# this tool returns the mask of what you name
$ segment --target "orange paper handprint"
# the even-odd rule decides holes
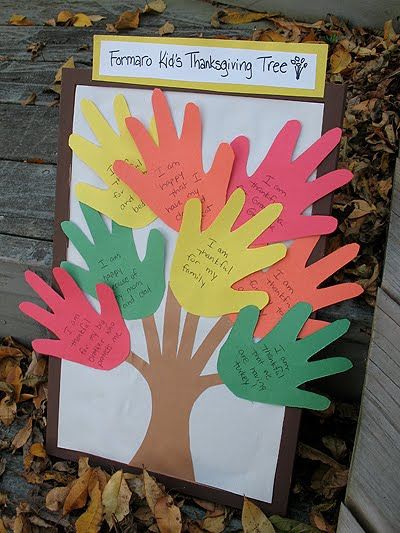
[[[202,127],[199,107],[192,103],[186,105],[181,135],[178,136],[166,97],[160,89],[153,90],[152,102],[158,137],[158,146],[154,141],[142,123],[134,117],[126,118],[126,124],[139,150],[147,170],[144,174],[133,166],[122,160],[115,161],[113,168],[118,177],[125,183],[169,226],[178,231],[181,224],[185,202],[190,198],[198,198],[202,201],[203,223],[202,229],[207,228],[225,205],[226,193],[233,163],[234,154],[229,144],[223,143],[217,149],[212,166],[208,172],[204,172],[202,158]]]
[[[296,240],[288,250],[286,257],[265,271],[259,271],[246,277],[233,285],[233,289],[246,291],[251,290],[266,292],[270,295],[270,302],[262,310],[255,332],[256,337],[262,337],[272,330],[286,312],[298,302],[307,302],[311,304],[314,311],[357,296],[364,291],[358,283],[344,283],[326,287],[318,288],[321,283],[357,256],[360,246],[356,243],[345,245],[307,267],[306,264],[312,252],[320,237],[314,236]],[[304,337],[324,327],[327,323],[321,320],[309,319],[305,324],[301,332],[300,336]],[[235,320],[237,315],[231,315],[232,320]]]

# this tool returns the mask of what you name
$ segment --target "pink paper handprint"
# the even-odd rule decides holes
[[[71,276],[61,268],[53,268],[53,274],[62,292],[63,297],[56,292],[41,278],[33,272],[29,271],[25,273],[26,281],[52,311],[52,313],[31,302],[22,302],[19,307],[21,311],[54,333],[59,339],[37,339],[32,342],[33,348],[40,353],[79,363],[83,365],[102,370],[109,370],[121,364],[130,354],[130,335],[121,314],[112,289],[105,284],[100,284],[96,287],[98,299],[101,306],[101,312],[97,313]]]
[[[352,173],[347,170],[334,170],[310,182],[307,181],[310,176],[341,140],[341,128],[332,128],[293,161],[293,155],[301,130],[300,121],[294,120],[287,122],[278,134],[264,159],[252,176],[248,176],[247,167],[249,155],[249,140],[243,136],[238,137],[231,143],[235,156],[231,179],[228,188],[228,197],[237,188],[243,188],[246,193],[246,204],[236,224],[235,228],[241,225],[269,204],[277,202],[283,204],[283,210],[278,220],[253,242],[255,246],[295,239],[302,237],[329,234],[337,228],[337,221],[333,216],[303,215],[304,211],[316,201],[352,180]]]

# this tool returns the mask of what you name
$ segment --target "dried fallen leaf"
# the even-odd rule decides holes
[[[210,533],[222,533],[225,531],[226,523],[226,518],[225,514],[222,514],[218,516],[206,516],[200,523],[202,529]]]
[[[164,25],[159,28],[158,32],[160,36],[171,34],[174,32],[175,28],[173,24],[171,22],[167,21]]]
[[[6,377],[6,382],[12,386],[14,390],[14,398],[17,403],[18,403],[20,399],[20,395],[22,387],[22,372],[20,367],[18,366],[13,366],[9,371]]]
[[[69,486],[64,487],[55,487],[49,491],[46,497],[46,507],[48,510],[57,512],[61,510],[64,504],[66,498],[70,490]]]
[[[229,9],[225,9],[218,12],[218,20],[224,24],[237,25],[249,23],[267,19],[271,16],[267,13],[254,12],[244,11],[237,11]]]
[[[124,473],[124,477],[127,482],[129,487],[133,494],[134,494],[141,500],[145,498],[144,484],[143,480],[143,476],[128,473]]]
[[[129,504],[131,497],[131,492],[126,481],[123,476],[123,471],[119,470],[111,476],[103,491],[102,500],[104,508],[104,516],[110,528],[114,525],[114,517],[117,522],[121,522],[129,512]]]
[[[122,30],[137,29],[139,25],[141,12],[139,8],[134,12],[130,11],[126,11],[121,14],[118,19],[114,24],[114,26],[117,31]]]
[[[12,396],[14,392],[14,389],[11,384],[7,383],[4,381],[0,381],[0,391],[6,393],[8,396]]]
[[[7,461],[5,457],[2,457],[0,460],[0,479],[1,477],[5,471],[6,467]]]
[[[11,444],[14,451],[20,448],[25,445],[31,435],[32,431],[32,418],[30,417],[27,421],[23,428],[20,429],[16,434]]]
[[[56,25],[56,20],[55,18],[51,18],[47,20],[43,23],[47,26],[50,26],[55,27]]]
[[[86,456],[80,456],[78,462],[78,477],[81,477],[86,471],[90,469],[89,460],[90,459]]]
[[[330,451],[332,455],[336,460],[340,460],[346,455],[347,451],[347,446],[345,440],[333,436],[327,435],[322,437],[322,441],[325,447]]]
[[[26,517],[22,514],[18,514],[15,518],[13,528],[13,533],[31,533],[31,528],[29,522]]]
[[[167,495],[158,500],[155,506],[155,510],[154,512],[156,520],[160,533],[180,533],[182,530],[182,521],[180,509],[175,505],[173,500],[171,496]]]
[[[354,207],[352,211],[348,216],[349,220],[360,218],[365,216],[376,210],[376,207],[373,205],[364,200],[358,199],[360,200],[354,200],[350,203]]]
[[[155,513],[155,507],[158,500],[162,498],[166,495],[164,491],[158,483],[148,474],[147,470],[143,469],[143,474],[144,486],[147,503],[153,514]]]
[[[133,517],[134,515],[135,519],[142,523],[147,527],[151,526],[154,522],[155,521],[154,516],[151,510],[148,506],[141,506],[135,511]]]
[[[32,444],[29,450],[29,452],[33,457],[46,458],[47,454],[45,449],[42,443],[38,442]]]
[[[10,399],[8,396],[6,396],[0,400],[0,421],[6,426],[11,425],[14,420],[16,415],[17,409],[15,401]]]
[[[277,515],[274,515],[268,518],[272,524],[279,533],[318,533],[319,530],[309,524],[305,524],[292,519],[282,517]]]
[[[23,15],[13,14],[10,18],[8,22],[9,24],[17,26],[32,26],[34,25],[33,21],[29,19],[25,16]]]
[[[336,528],[326,520],[322,513],[326,511],[331,511],[335,507],[335,503],[328,502],[317,506],[315,506],[311,509],[310,516],[310,522],[316,527],[321,531],[329,533],[335,533]]]
[[[103,492],[102,498],[104,509],[104,513],[107,521],[111,520],[112,514],[114,514],[118,504],[118,497],[120,489],[123,476],[123,471],[119,470],[112,475],[109,480]]]
[[[61,89],[62,71],[65,68],[75,68],[75,64],[72,56],[67,59],[67,60],[56,72],[53,84],[50,88],[55,92],[59,94],[61,93]]]
[[[36,58],[44,47],[46,46],[46,43],[40,42],[33,42],[28,45],[26,50],[31,53],[31,59],[32,61],[36,59]]]
[[[21,101],[21,105],[24,106],[30,105],[34,105],[37,98],[37,94],[34,92],[32,92],[26,99],[22,100]]]
[[[339,43],[336,46],[333,53],[330,58],[330,64],[332,73],[335,74],[339,73],[346,69],[350,64],[352,60],[351,54]]]
[[[1,346],[0,349],[0,359],[5,357],[20,358],[24,356],[20,349],[7,346]]]
[[[216,505],[215,503],[204,500],[199,499],[197,498],[193,498],[193,501],[200,507],[206,510],[211,512],[215,511]]]
[[[110,33],[118,33],[118,30],[116,29],[114,24],[108,23],[106,25],[106,31]]]
[[[275,31],[271,30],[256,30],[253,34],[252,39],[256,41],[275,42],[284,42],[286,41],[285,37],[281,34]]]
[[[388,41],[395,42],[398,40],[399,36],[395,31],[393,27],[393,20],[389,20],[384,23],[384,37],[385,41]]]
[[[65,24],[72,23],[72,22],[74,18],[74,13],[71,13],[73,12],[66,10],[62,10],[64,11],[59,12],[56,19],[57,24]]]
[[[100,529],[102,518],[103,512],[102,497],[98,481],[90,492],[90,503],[87,509],[78,519],[75,523],[76,533],[97,533]]]
[[[261,510],[256,505],[246,498],[244,498],[244,501],[242,513],[242,521],[243,529],[244,533],[275,533],[275,530],[272,524]]]
[[[318,461],[331,467],[337,470],[344,470],[345,467],[332,458],[320,451],[310,446],[300,442],[298,446],[297,452],[300,457],[311,460]]]
[[[322,464],[314,473],[312,477],[311,488],[326,499],[330,500],[336,497],[338,492],[346,487],[348,479],[348,470],[339,470]]]
[[[84,27],[88,27],[92,26],[92,22],[90,18],[90,17],[83,13],[77,13],[74,17],[72,25],[75,27],[80,27],[80,28]]]
[[[91,485],[97,481],[98,481],[101,492],[103,492],[105,487],[111,476],[107,473],[103,471],[99,466],[92,471],[92,475],[89,486],[89,490],[90,492]]]
[[[165,2],[162,0],[150,0],[150,1],[146,3],[145,7],[142,9],[143,14],[160,14],[164,12],[167,6]]]
[[[73,57],[71,55],[66,61],[57,71],[55,75],[54,82],[54,83],[61,82],[62,78],[62,70],[65,68],[75,68],[75,65]]]
[[[388,200],[389,198],[389,193],[391,192],[392,188],[392,181],[389,177],[389,179],[385,179],[378,181],[377,185],[377,189],[380,195],[383,199]]]
[[[88,493],[88,486],[91,475],[91,469],[89,469],[84,472],[85,473],[71,484],[70,490],[65,500],[63,507],[63,515],[69,514],[72,510],[79,509],[85,506],[87,501]]]
[[[97,22],[98,22],[106,18],[105,16],[97,15],[90,15],[88,16],[92,23]]]

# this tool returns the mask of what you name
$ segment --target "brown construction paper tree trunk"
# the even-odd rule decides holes
[[[186,317],[180,343],[179,336],[181,308],[169,288],[168,290],[164,316],[163,337],[161,344],[153,315],[142,320],[148,349],[149,364],[134,353],[126,360],[141,373],[146,380],[151,391],[152,405],[152,414],[146,435],[139,449],[130,462],[131,466],[144,467],[152,471],[191,481],[195,480],[190,445],[189,423],[191,411],[196,401],[204,391],[213,386],[222,384],[218,374],[201,375],[208,361],[232,326],[228,317],[221,317],[208,334],[194,354],[193,350],[199,317],[188,313]]]

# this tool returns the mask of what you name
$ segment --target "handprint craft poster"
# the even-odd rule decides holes
[[[324,132],[340,124],[344,90],[330,87],[325,99],[301,99],[208,93],[91,82],[88,72],[65,72],[63,85],[54,264],[63,268],[75,281],[98,314],[111,298],[101,300],[96,283],[102,282],[112,288],[130,339],[130,350],[121,363],[106,371],[65,359],[51,359],[49,431],[48,447],[56,454],[68,457],[78,453],[137,468],[143,467],[193,494],[239,505],[243,495],[266,504],[266,509],[285,511],[299,420],[299,410],[290,407],[307,407],[306,399],[259,401],[238,392],[235,379],[230,386],[234,363],[225,358],[242,353],[235,326],[238,314],[250,340],[259,313],[267,315],[269,296],[261,275],[286,260],[288,246],[308,238],[307,254],[319,258],[317,231],[308,223],[301,238],[286,232],[281,202],[287,192],[277,186],[266,203],[265,191],[255,180],[252,192],[232,181],[242,151],[247,152],[243,170],[250,182],[269,151],[285,155],[293,160],[300,159],[310,186],[317,173],[333,173],[337,141],[326,139],[325,158],[312,153],[312,148]],[[349,178],[335,175],[336,183],[325,194],[311,193],[312,202],[300,208],[301,213],[327,215],[320,221],[321,235],[328,233],[329,193]],[[318,309],[317,296],[291,320],[301,338],[302,326],[314,334],[320,327],[308,318],[312,309]],[[275,319],[257,322],[256,338],[263,338],[281,318],[274,303]],[[315,370],[315,378],[344,370],[338,362],[329,369]],[[321,348],[345,332],[343,324],[327,339],[320,338]],[[131,120],[127,131],[136,136],[136,144],[118,133]],[[339,268],[355,255],[352,250],[336,262]],[[197,175],[193,154],[202,162],[204,175]],[[189,185],[178,176],[190,166]],[[319,307],[328,306],[329,294],[320,297]],[[348,288],[342,299],[357,295]],[[225,180],[225,191],[215,180]],[[145,179],[135,188],[141,172]],[[102,195],[93,188],[112,191]],[[318,207],[310,205],[325,197]],[[125,122],[127,108],[132,118]],[[257,288],[252,277],[259,275]],[[252,246],[259,239],[262,245]]]

